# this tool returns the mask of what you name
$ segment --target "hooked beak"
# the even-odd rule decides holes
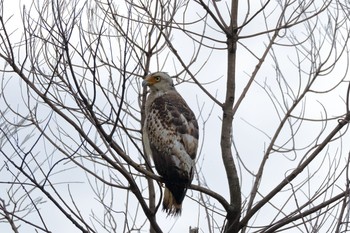
[[[150,86],[154,84],[155,82],[156,84],[155,78],[154,80],[154,75],[153,77],[151,73],[150,75],[147,75],[143,81],[142,84],[143,87]]]
[[[149,84],[147,80],[145,80],[147,79],[143,80],[142,85],[143,87],[147,87]]]

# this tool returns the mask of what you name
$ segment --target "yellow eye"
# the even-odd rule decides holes
[[[159,77],[161,76],[157,76],[153,78],[155,79],[155,81],[159,82],[161,78]]]

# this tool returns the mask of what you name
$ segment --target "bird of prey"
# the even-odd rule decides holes
[[[154,164],[157,171],[163,179],[165,186],[163,202],[163,209],[169,215],[177,215],[181,214],[182,204],[188,188],[192,181],[194,173],[195,160],[197,152],[199,132],[198,131],[198,124],[194,114],[185,101],[175,89],[172,79],[167,73],[161,72],[157,72],[149,75],[145,78],[142,84],[149,87],[150,91],[145,104],[145,120],[143,128],[143,141],[146,154],[153,158]]]

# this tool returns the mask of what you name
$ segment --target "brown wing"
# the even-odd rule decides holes
[[[165,182],[168,187],[172,184],[183,186],[183,190],[177,196],[174,189],[169,188],[173,193],[175,198],[181,200],[180,203],[184,197],[188,186],[192,181],[193,175],[194,160],[196,156],[198,143],[198,125],[195,116],[184,100],[176,91],[171,91],[155,99],[151,105],[148,113],[146,123],[148,138],[153,159],[158,173],[164,178]]]

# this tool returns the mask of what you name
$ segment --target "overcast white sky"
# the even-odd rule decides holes
[[[272,97],[282,101],[282,93],[289,105],[294,102],[285,95],[296,93],[299,87],[303,87],[308,79],[308,73],[300,73],[295,65],[296,51],[290,47],[276,45],[274,52],[278,59],[280,68],[291,89],[283,87],[281,92],[272,57],[268,56],[249,92],[246,96],[234,119],[233,138],[241,162],[236,161],[240,174],[242,189],[242,201],[248,196],[254,179],[249,172],[257,172],[260,162],[281,118],[281,106],[277,106],[280,112],[276,113],[276,102],[271,102],[271,93],[276,94]],[[197,160],[208,187],[229,199],[227,183],[220,153],[220,120],[222,113],[220,107],[212,103],[210,99],[194,84],[184,83],[176,87],[199,118],[203,146]],[[316,121],[305,121],[301,123],[295,137],[295,148],[301,150],[283,153],[272,153],[267,163],[258,195],[265,195],[288,174],[291,169],[297,167],[308,148],[306,148],[320,131],[324,130],[321,141],[337,123],[336,119],[326,125]],[[57,188],[65,198],[69,198],[68,189],[71,191],[81,211],[86,218],[95,214],[103,219],[103,210],[93,195],[85,173],[70,164],[69,169],[54,176],[54,181],[58,183]],[[213,82],[204,86],[223,103],[225,94],[226,56],[225,50],[211,50],[203,48],[192,72],[197,71],[207,59],[207,62],[197,75],[198,80],[204,83]],[[325,94],[309,93],[298,110],[305,108],[305,118],[319,120],[326,117],[324,110],[328,111],[326,116],[337,118],[345,112],[344,101],[346,94],[347,83],[345,82]],[[315,170],[319,170],[312,179],[314,187],[304,186],[305,190],[295,194],[302,203],[326,178],[329,168],[336,170],[334,161],[344,164],[347,158],[349,134],[345,134],[340,148],[340,141],[332,143],[324,154],[325,162],[319,161],[301,176],[295,184],[301,183]],[[207,225],[204,210],[188,196],[183,203],[182,216],[177,218],[166,217],[165,213],[159,212],[157,218],[164,232],[188,232],[189,226],[198,227],[206,233]],[[40,205],[40,210],[47,222],[49,229],[55,232],[80,232],[48,201]],[[257,63],[256,59],[243,47],[239,45],[237,65],[237,97],[241,93]],[[8,84],[6,91],[0,98],[0,107],[3,111],[4,96],[14,108],[23,109],[23,100],[19,96],[26,92],[23,83],[19,86],[19,79],[12,74],[1,74]],[[342,79],[347,65],[347,59],[344,55],[339,61],[339,65],[330,73],[321,77],[313,87],[318,91],[329,90]],[[14,35],[20,34],[21,28],[19,17],[22,2],[15,0],[10,1],[4,0],[4,17],[13,16],[8,23],[12,29],[19,28]],[[189,59],[193,53],[193,44],[190,39],[176,32],[172,38],[179,54]],[[266,35],[240,41],[258,56],[262,54],[268,41]],[[254,223],[258,226],[266,224],[277,214],[275,208],[268,206],[257,215]],[[247,35],[266,29],[262,14],[254,20],[244,30],[240,35]],[[116,210],[122,209],[125,204],[125,192],[115,191],[109,194]],[[163,69],[172,75],[182,68],[170,59]],[[286,190],[272,200],[275,206],[283,205],[290,192]],[[2,168],[5,161],[0,159],[0,181],[11,179],[11,174]],[[277,141],[278,145],[284,144],[291,132],[285,127]],[[293,32],[299,38],[305,38],[305,29],[300,24]],[[45,149],[53,149],[47,145],[35,149],[39,157],[45,155]],[[207,28],[209,34],[224,40],[224,36],[211,28]],[[0,232],[11,232],[8,224],[0,222]],[[0,198],[6,197],[7,185],[0,185]],[[245,16],[246,6],[242,4],[239,15],[241,22]],[[276,16],[270,16],[268,24],[269,29],[274,27]],[[186,17],[194,19],[199,16],[195,12],[188,10]],[[199,193],[189,189],[188,194],[195,199],[199,198]],[[135,208],[134,214],[139,207],[134,202],[132,194],[130,208]],[[37,222],[38,215],[32,212],[27,216]],[[215,225],[222,226],[223,217],[217,217]],[[303,69],[308,70],[309,62],[305,60],[301,64]],[[28,131],[21,131],[18,140],[23,140]],[[39,192],[33,192],[31,197],[38,198],[43,197]],[[286,212],[295,208],[292,200],[290,205],[286,207]],[[136,224],[142,225],[144,218],[140,217]],[[280,38],[278,43],[287,43],[287,39]],[[225,0],[217,3],[225,9]],[[257,5],[253,4],[250,13],[255,12]],[[218,43],[210,42],[212,46],[223,47]],[[137,102],[137,95],[128,97]],[[272,7],[266,9],[266,13],[274,11]],[[58,158],[53,155],[50,159],[55,162]],[[21,232],[35,232],[26,230],[24,225]],[[157,65],[153,63],[150,69],[156,69]],[[216,208],[221,209],[220,203],[215,203]],[[45,161],[44,167],[49,165],[51,161]],[[117,232],[122,232],[119,222]],[[340,186],[345,181],[345,179],[340,179]],[[22,37],[12,36],[19,41]],[[100,171],[104,169],[97,166],[96,170]],[[3,60],[0,60],[0,67],[3,67]],[[326,54],[329,47],[321,52]],[[333,192],[337,193],[340,189],[335,188]],[[296,119],[292,119],[290,124],[294,124]],[[198,13],[203,11],[198,6]],[[136,217],[130,214],[129,219]],[[292,142],[287,142],[289,148]],[[66,185],[67,180],[72,184]],[[62,169],[66,168],[62,163]]]

